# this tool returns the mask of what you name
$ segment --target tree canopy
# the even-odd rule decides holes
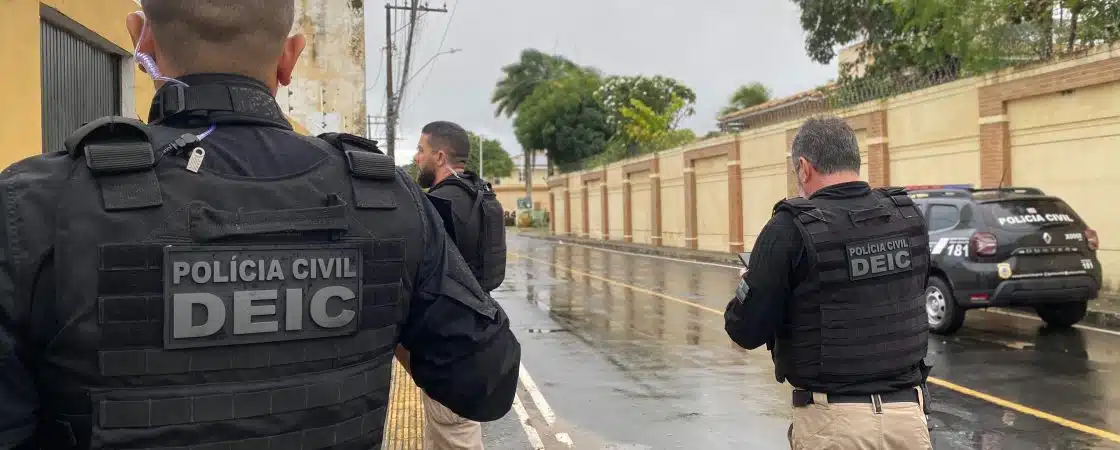
[[[801,24],[806,33],[805,45],[808,56],[818,63],[827,64],[836,56],[835,48],[862,40],[859,57],[868,64],[867,75],[893,74],[955,76],[976,74],[1024,61],[1041,60],[1051,57],[1056,51],[1071,51],[1080,46],[1120,40],[1120,3],[1113,0],[792,0],[801,10]]]
[[[613,126],[625,126],[627,118],[622,112],[623,108],[633,107],[633,100],[637,100],[657,114],[668,114],[670,119],[665,129],[675,128],[681,120],[695,113],[694,105],[697,97],[693,90],[674,79],[658,75],[654,76],[609,76],[595,94],[609,113],[608,119]]]
[[[486,179],[491,180],[510,176],[515,169],[512,159],[498,140],[483,138],[481,148],[479,144],[479,136],[472,132],[468,132],[471,144],[470,156],[466,169],[479,174],[479,160],[482,159],[484,169],[481,173]]]
[[[503,76],[496,84],[492,102],[497,108],[496,114],[514,118],[515,133],[526,154],[527,171],[537,150],[548,150],[549,162],[571,167],[578,166],[588,158],[612,149],[611,155],[621,155],[660,150],[670,143],[687,141],[695,138],[691,131],[676,130],[681,120],[695,114],[696,92],[679,81],[662,75],[639,76],[603,75],[595,68],[581,66],[561,56],[549,55],[533,48],[522,52],[518,61],[503,68]]]
[[[769,88],[758,82],[754,82],[749,84],[741,86],[731,95],[728,105],[721,110],[720,115],[726,115],[737,111],[768,102],[771,98],[772,93]]]
[[[608,112],[593,94],[601,86],[601,79],[596,73],[583,71],[572,71],[561,78],[549,81],[537,89],[521,104],[514,122],[515,134],[525,149],[547,149],[551,160],[559,164],[571,164],[602,151],[614,131],[608,123]]]
[[[495,117],[503,114],[508,118],[517,113],[522,104],[534,91],[542,83],[563,77],[566,72],[580,69],[576,64],[561,56],[550,55],[535,49],[527,49],[522,51],[519,60],[502,68],[503,78],[497,82],[492,96],[491,103],[496,105]]]

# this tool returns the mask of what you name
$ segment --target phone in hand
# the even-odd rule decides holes
[[[751,252],[744,252],[738,254],[738,257],[741,261],[744,267],[749,267],[749,264]]]

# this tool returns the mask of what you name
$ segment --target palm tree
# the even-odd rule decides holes
[[[754,82],[740,87],[731,95],[729,105],[722,109],[720,115],[726,115],[744,109],[764,103],[770,100],[771,92],[768,88],[758,82]]]
[[[497,105],[495,116],[500,116],[504,114],[507,118],[515,114],[520,106],[533,92],[538,85],[545,81],[558,78],[569,70],[578,69],[577,65],[564,57],[547,54],[535,49],[527,49],[522,51],[519,61],[501,68],[505,75],[496,85],[492,97],[491,103]]]

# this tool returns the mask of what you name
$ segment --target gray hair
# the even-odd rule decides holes
[[[826,116],[808,119],[800,128],[792,144],[791,155],[791,160],[796,170],[799,159],[803,157],[819,172],[824,175],[848,171],[860,172],[861,162],[859,145],[852,129],[845,120],[834,116]]]

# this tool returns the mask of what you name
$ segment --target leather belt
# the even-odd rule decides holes
[[[877,397],[880,403],[919,403],[918,392],[914,387],[907,389],[874,395],[848,395],[826,394],[827,401],[830,403],[857,403],[874,404]],[[792,393],[792,401],[793,407],[803,407],[814,403],[813,398],[813,393],[805,390],[795,389]]]

